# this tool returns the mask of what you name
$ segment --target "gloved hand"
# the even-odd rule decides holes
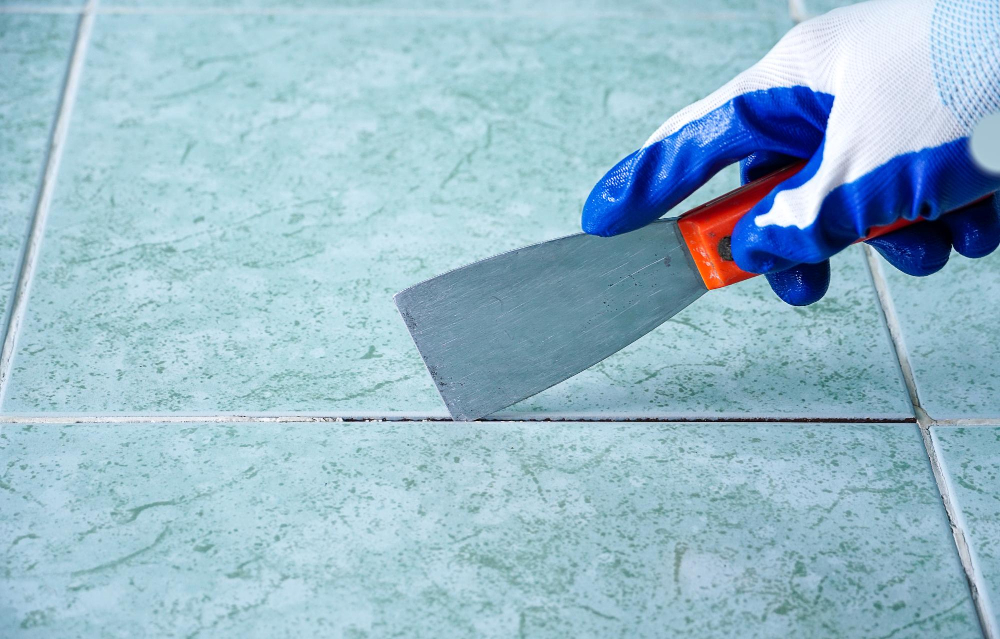
[[[870,242],[891,264],[911,275],[927,275],[943,268],[953,247],[965,257],[984,257],[1000,245],[1000,200],[996,195],[979,205],[939,218],[944,213],[1000,190],[1000,176],[987,174],[974,163],[969,152],[969,134],[984,116],[1000,110],[1000,0],[874,0],[834,11],[794,27],[761,61],[714,93],[668,119],[641,149],[622,160],[595,186],[583,209],[582,230],[605,237],[634,230],[662,216],[725,166],[740,161],[744,181],[766,174],[795,159],[807,159],[805,167],[770,193],[738,222],[732,237],[732,256],[743,270],[766,274],[773,289],[784,301],[801,306],[821,299],[829,284],[829,257],[867,234],[868,228],[919,217],[938,221],[914,225]]]

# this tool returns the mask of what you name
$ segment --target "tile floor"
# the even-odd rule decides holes
[[[0,2],[0,112],[0,295],[9,347],[0,363],[0,636],[511,636],[997,636],[1000,568],[995,556],[1000,418],[999,315],[981,301],[1000,293],[1000,256],[975,263],[956,257],[943,273],[920,281],[901,277],[854,249],[836,259],[831,295],[806,310],[781,306],[759,280],[713,294],[626,350],[572,380],[502,413],[508,421],[470,424],[414,421],[446,414],[391,302],[392,292],[448,269],[516,246],[577,231],[579,209],[595,179],[668,116],[756,61],[793,24],[781,0],[561,2],[538,7],[522,0],[337,2],[260,0],[171,1],[101,0],[81,22],[78,2]],[[736,186],[729,170],[691,198],[692,205]],[[68,135],[50,154],[50,135],[60,113]],[[79,91],[63,100],[64,79],[76,69]],[[48,162],[51,199],[38,203]],[[919,427],[903,369],[921,406]],[[339,417],[406,421],[327,421]],[[811,14],[829,7],[807,0]]]
[[[557,423],[434,424],[384,422],[325,424],[123,424],[10,426],[3,433],[6,490],[0,492],[5,570],[0,592],[24,636],[69,636],[165,634],[215,636],[292,636],[321,629],[326,636],[698,636],[906,636],[979,637],[978,624],[916,425]]]

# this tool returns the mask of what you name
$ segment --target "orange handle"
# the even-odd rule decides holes
[[[709,290],[720,288],[751,278],[757,275],[740,269],[733,260],[730,247],[732,233],[737,222],[777,185],[797,173],[805,164],[798,163],[775,172],[687,212],[678,219],[678,226],[702,277]],[[873,228],[859,242],[874,238],[922,221],[901,219],[892,224]]]

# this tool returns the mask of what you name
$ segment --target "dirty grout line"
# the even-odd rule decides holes
[[[772,19],[752,12],[711,12],[680,14],[656,11],[533,11],[529,10],[513,11],[442,9],[327,7],[207,7],[188,6],[168,7],[121,7],[96,8],[93,13],[104,15],[183,16],[321,16],[344,17],[420,18],[517,19],[591,19],[595,20],[620,19],[662,20],[668,22],[691,20],[714,21],[768,21]],[[72,6],[52,7],[35,7],[28,5],[0,7],[0,14],[11,13],[48,13],[71,14],[86,12],[86,8],[77,8]]]
[[[961,516],[950,490],[930,429],[938,424],[921,406],[912,367],[902,334],[900,322],[880,263],[874,250],[866,244],[864,250],[867,264],[884,324],[888,330],[892,346],[910,398],[923,444],[928,457],[934,479],[944,506],[955,545],[983,634],[985,639],[998,639],[997,632],[992,625],[992,619],[984,598],[980,593],[984,591],[984,585],[972,562]]]
[[[917,392],[917,388],[912,368],[902,335],[900,323],[879,262],[875,252],[867,244],[863,248],[870,277],[875,290],[878,303],[883,322],[888,331],[891,346],[896,356],[899,367],[917,422],[923,427],[930,424],[932,420],[922,408]]]
[[[992,613],[992,607],[990,603],[989,589],[980,576],[980,571],[976,571],[978,579],[976,584],[982,604],[983,611],[981,618],[985,620],[984,631],[984,636],[990,639],[994,639],[997,635],[997,629],[993,621],[995,617]],[[951,479],[952,475],[947,470],[947,463],[938,455],[942,473],[950,490],[953,483]],[[934,429],[928,431],[931,444],[936,452],[940,449],[936,424]],[[959,509],[955,514],[956,519],[963,528],[967,527],[964,513]],[[975,566],[975,562],[971,559],[972,548],[965,548],[970,558],[970,563]]]
[[[942,467],[930,427],[918,425],[919,430],[930,462],[936,483],[944,505],[960,560],[970,591],[983,635],[985,639],[997,639],[997,632],[992,623],[992,618],[985,598],[982,594],[986,588],[972,561],[970,551],[962,523],[963,519],[956,505]]]
[[[98,0],[88,0],[80,15],[73,48],[66,73],[58,110],[49,143],[45,170],[41,181],[28,237],[21,259],[18,278],[5,331],[0,358],[0,406],[4,399],[10,376],[18,333],[25,314],[33,276],[35,271],[60,165],[67,138],[69,125],[80,81],[83,65],[91,34]]]
[[[995,427],[1000,427],[1000,417],[994,418],[966,418],[952,419],[934,420],[932,425],[937,428]]]
[[[297,413],[248,413],[201,414],[197,413],[183,414],[172,413],[126,414],[0,414],[0,424],[106,424],[181,423],[244,423],[349,422],[384,422],[388,421],[418,423],[427,422],[453,422],[449,416],[438,413],[419,414],[407,413],[385,413],[374,415],[303,412]],[[752,424],[757,423],[879,425],[911,425],[916,422],[911,418],[876,418],[854,419],[814,417],[751,417],[729,416],[696,418],[681,416],[629,416],[584,414],[552,416],[540,415],[511,414],[484,418],[479,422],[558,423],[590,422],[595,423],[729,423]]]
[[[420,18],[513,19],[529,18],[542,19],[661,19],[666,21],[689,20],[718,20],[733,21],[753,19],[766,20],[753,13],[733,12],[717,12],[693,13],[680,15],[656,11],[547,11],[515,10],[511,11],[442,9],[434,9],[336,7],[180,7],[111,7],[99,10],[101,14],[116,15],[182,15],[197,16],[230,15],[293,16],[302,15],[348,17]]]
[[[8,14],[80,14],[86,9],[82,6],[79,7],[73,6],[37,7],[29,6],[4,6],[0,7],[0,15]]]

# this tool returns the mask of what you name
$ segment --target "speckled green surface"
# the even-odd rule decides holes
[[[4,426],[0,441],[2,550],[0,554],[0,619],[15,636],[169,636],[648,637],[978,637],[978,626],[918,432],[914,425],[630,424],[261,423],[221,425],[176,424]]]
[[[798,310],[777,302],[761,280],[706,296],[671,322],[595,368],[504,413],[508,417],[595,418],[592,422],[149,423],[133,415],[109,424],[0,424],[0,637],[182,636],[187,637],[979,637],[979,624],[920,435],[913,424],[609,423],[622,417],[899,419],[913,415],[859,249],[836,258],[831,293],[821,304]],[[55,195],[0,417],[45,421],[54,413],[321,412],[326,415],[444,415],[443,408],[391,302],[392,293],[427,277],[503,250],[576,231],[580,207],[595,179],[673,113],[757,61],[790,25],[787,2],[774,0],[524,2],[357,0],[101,0]],[[982,303],[1000,293],[998,258],[974,265],[956,259],[945,273],[922,281],[886,274],[923,406],[936,418],[998,416],[996,322]],[[0,73],[3,174],[0,261],[19,254],[77,18],[72,15],[0,15],[0,63],[18,73]],[[996,498],[1000,428],[935,429],[934,438],[991,617],[998,586]],[[691,205],[736,186],[732,169],[690,201]],[[805,0],[814,14],[825,0]]]
[[[1000,339],[1000,316],[996,302],[1000,297],[1000,252],[978,260],[970,260],[953,253],[943,272],[924,278],[912,278],[899,273],[883,262],[882,266],[899,320],[922,406],[934,419],[985,418],[1000,418]]]
[[[18,273],[18,269],[47,155],[46,151],[57,108],[76,23],[74,16],[0,14],[0,139],[0,321],[5,323]],[[0,324],[0,340],[5,331]]]
[[[806,11],[808,16],[812,17],[817,16],[838,8],[858,3],[865,0],[800,0]]]
[[[934,443],[939,452],[944,472],[961,517],[961,523],[977,574],[981,576],[982,599],[995,628],[1000,628],[1000,506],[1000,422],[997,426],[962,428],[941,427],[932,429]]]
[[[98,20],[4,410],[9,411],[328,411],[358,414],[443,413],[440,401],[391,302],[392,293],[438,273],[504,250],[577,231],[579,210],[594,181],[675,110],[704,95],[759,58],[788,26],[779,21],[504,19],[295,16],[101,16]],[[859,255],[839,258],[833,292],[823,304],[805,310],[784,307],[760,281],[712,294],[667,326],[577,379],[515,409],[563,415],[902,417],[911,412]],[[736,184],[731,171],[700,195],[704,199]]]

